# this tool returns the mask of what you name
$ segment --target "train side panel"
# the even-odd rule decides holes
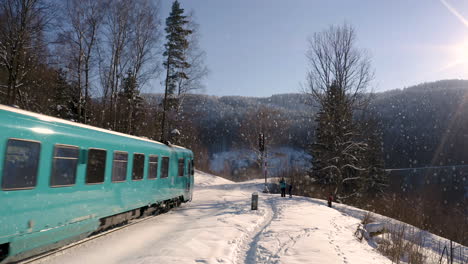
[[[40,157],[36,184],[34,188],[23,190],[0,190],[0,202],[2,209],[0,213],[0,245],[10,243],[10,254],[15,255],[36,248],[44,247],[71,238],[89,234],[98,228],[101,218],[121,213],[169,199],[182,196],[188,201],[193,188],[187,189],[187,182],[193,184],[193,177],[189,175],[188,162],[193,159],[192,153],[186,149],[172,148],[162,144],[153,143],[59,123],[49,122],[12,112],[4,112],[0,111],[0,128],[2,132],[0,136],[0,186],[2,183],[7,142],[10,137],[40,142]],[[80,151],[76,173],[76,181],[74,185],[61,187],[50,187],[50,181],[55,143],[79,147]],[[104,183],[86,184],[87,158],[90,148],[102,149],[106,150]],[[128,155],[126,180],[122,182],[112,182],[112,174],[114,151],[126,151]],[[143,180],[132,180],[133,159],[135,153],[144,154]],[[149,155],[158,155],[158,178],[148,180],[149,162]],[[170,157],[169,178],[161,178],[161,159],[164,156]],[[178,176],[178,158],[184,158],[184,176]]]

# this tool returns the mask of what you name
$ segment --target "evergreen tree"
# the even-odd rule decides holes
[[[54,73],[55,79],[51,86],[52,97],[49,100],[49,110],[48,114],[61,118],[74,121],[77,121],[79,118],[78,110],[79,98],[76,94],[76,89],[77,89],[74,85],[67,82],[66,75],[62,70],[58,70]]]
[[[176,0],[172,5],[171,13],[166,20],[166,26],[165,30],[167,34],[166,37],[167,41],[165,45],[165,51],[163,55],[167,58],[163,64],[166,69],[165,92],[163,104],[163,114],[161,124],[161,141],[166,141],[166,133],[165,129],[166,123],[166,113],[169,109],[177,107],[177,98],[174,96],[179,79],[187,79],[189,78],[184,70],[189,68],[192,66],[187,62],[186,51],[189,46],[188,36],[193,32],[189,29],[187,29],[188,20],[184,13],[184,9],[181,8],[179,2]]]
[[[377,147],[369,148],[371,131],[365,131],[361,120],[355,118],[355,113],[365,113],[371,97],[367,89],[373,78],[369,57],[365,52],[355,47],[355,32],[352,26],[345,24],[341,26],[332,26],[327,30],[315,34],[309,41],[309,49],[306,55],[312,67],[307,75],[310,94],[319,107],[319,112],[317,116],[316,140],[311,149],[313,160],[312,176],[320,184],[327,186],[329,192],[333,192],[338,199],[344,199],[352,197],[359,197],[369,190],[369,186],[376,182],[374,173],[379,167],[378,162],[373,156]]]
[[[332,192],[336,197],[344,199],[349,197],[372,193],[379,193],[386,185],[386,178],[382,156],[381,135],[377,127],[377,120],[370,118],[366,121],[353,118],[353,113],[349,99],[337,83],[333,82],[327,90],[320,110],[317,115],[316,140],[312,146],[311,151],[313,158],[312,176],[320,185],[325,186],[327,192]]]
[[[138,83],[136,77],[129,69],[126,76],[123,80],[121,90],[118,95],[118,102],[119,106],[118,108],[119,114],[117,130],[124,133],[133,134],[137,131],[137,126],[139,122],[140,124],[142,113],[143,115],[142,106],[144,101],[140,94],[138,87]]]
[[[352,193],[356,191],[358,187],[358,179],[357,175],[359,171],[364,170],[361,166],[361,154],[365,148],[365,143],[356,141],[357,131],[353,119],[352,110],[349,106],[349,101],[342,88],[334,81],[328,88],[319,112],[317,116],[316,140],[312,146],[313,163],[312,176],[322,185],[328,186],[330,192],[337,194]]]

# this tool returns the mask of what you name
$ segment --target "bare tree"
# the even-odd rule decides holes
[[[355,110],[364,109],[369,100],[368,91],[369,85],[373,77],[370,64],[370,59],[367,53],[355,47],[356,38],[354,29],[350,25],[345,24],[341,26],[331,26],[328,30],[315,34],[309,41],[309,47],[307,55],[310,65],[310,70],[307,75],[308,87],[308,92],[318,104],[320,109],[317,115],[316,139],[312,146],[313,166],[312,173],[319,183],[329,186],[335,194],[342,198],[357,195],[363,188],[363,184],[369,182],[364,179],[365,173],[369,168],[366,160],[367,142],[362,140],[360,127],[354,119]]]
[[[24,101],[22,89],[25,79],[32,69],[33,61],[37,61],[38,51],[43,50],[46,44],[43,40],[44,31],[51,18],[50,13],[50,6],[42,0],[1,0],[0,5],[0,65],[6,70],[8,77],[6,84],[1,84],[5,91],[0,91],[6,95],[5,103],[13,105],[16,104],[18,99]]]
[[[104,30],[105,41],[102,42],[99,48],[100,54],[100,67],[101,83],[103,90],[103,100],[107,113],[107,118],[108,126],[114,129],[117,127],[117,102],[119,94],[122,90],[123,80],[128,78],[133,79],[132,91],[138,94],[140,90],[149,79],[154,78],[161,72],[162,68],[157,64],[158,45],[161,39],[159,12],[159,2],[155,2],[150,0],[144,0],[136,2],[121,0],[112,3],[108,9],[105,18],[105,25]],[[128,124],[126,130],[131,127],[131,119],[130,117],[133,112],[133,106],[131,106],[127,117]],[[135,96],[131,95],[127,95],[131,99],[130,106]],[[104,126],[105,120],[104,113],[102,120]]]
[[[158,60],[157,56],[161,51],[158,46],[161,42],[162,37],[161,26],[159,15],[160,4],[158,2],[147,0],[134,2],[132,35],[130,41],[130,68],[133,76],[136,76],[138,82],[140,87],[144,86],[148,80],[156,78],[161,72],[162,68]]]
[[[106,12],[104,33],[105,39],[99,48],[101,84],[103,89],[103,97],[104,111],[107,111],[107,117],[104,113],[101,119],[103,126],[109,127],[115,129],[116,125],[117,101],[118,90],[122,79],[125,73],[125,69],[129,59],[129,40],[131,33],[131,25],[134,21],[131,21],[133,3],[125,0],[119,0],[112,3]]]
[[[332,26],[327,30],[319,33],[315,33],[312,38],[308,40],[308,50],[306,54],[310,65],[310,69],[307,75],[308,91],[321,106],[326,98],[329,87],[335,83],[339,88],[341,93],[346,96],[349,102],[352,107],[360,107],[366,105],[367,101],[364,96],[369,90],[369,86],[374,77],[374,73],[371,69],[370,57],[366,51],[356,48],[356,36],[354,28],[346,24],[339,26]]]
[[[71,81],[76,84],[78,93],[78,117],[80,122],[86,123],[88,118],[88,105],[90,98],[91,83],[90,78],[91,73],[96,50],[96,44],[98,40],[99,32],[103,22],[104,12],[107,4],[103,1],[83,0],[68,0],[61,18],[66,22],[62,32],[59,33],[58,41],[59,47],[58,52],[63,54],[61,60],[64,65],[68,70]]]
[[[132,122],[136,104],[137,97],[138,97],[142,88],[148,80],[153,79],[161,73],[162,69],[161,64],[157,62],[158,45],[161,41],[162,36],[160,28],[159,13],[159,2],[145,0],[134,3],[132,33],[130,40],[130,59],[128,72],[135,80],[135,86],[127,97],[129,98],[126,111],[127,115],[126,122],[126,128],[124,132],[133,133],[132,129],[133,125]]]

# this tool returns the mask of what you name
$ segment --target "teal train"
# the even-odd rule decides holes
[[[124,134],[0,105],[0,262],[16,261],[88,236],[92,234],[146,215],[157,213],[191,200],[193,190],[194,176],[193,153],[186,148],[165,144],[147,139]]]

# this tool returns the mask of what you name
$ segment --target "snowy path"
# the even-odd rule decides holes
[[[390,261],[376,252],[365,243],[359,243],[353,235],[359,221],[310,199],[298,197],[290,199],[272,196],[267,200],[273,210],[273,216],[271,220],[256,237],[255,241],[251,244],[255,257],[246,258],[245,263],[349,263],[390,263]]]
[[[203,173],[197,173],[194,201],[170,212],[91,241],[46,259],[42,263],[192,263],[230,263],[235,264],[250,263],[391,263],[387,259],[376,252],[365,243],[359,243],[353,236],[358,220],[326,207],[319,201],[302,197],[282,198],[277,195],[260,194],[258,211],[250,211],[250,201],[251,193],[261,188],[256,182],[235,183]]]

